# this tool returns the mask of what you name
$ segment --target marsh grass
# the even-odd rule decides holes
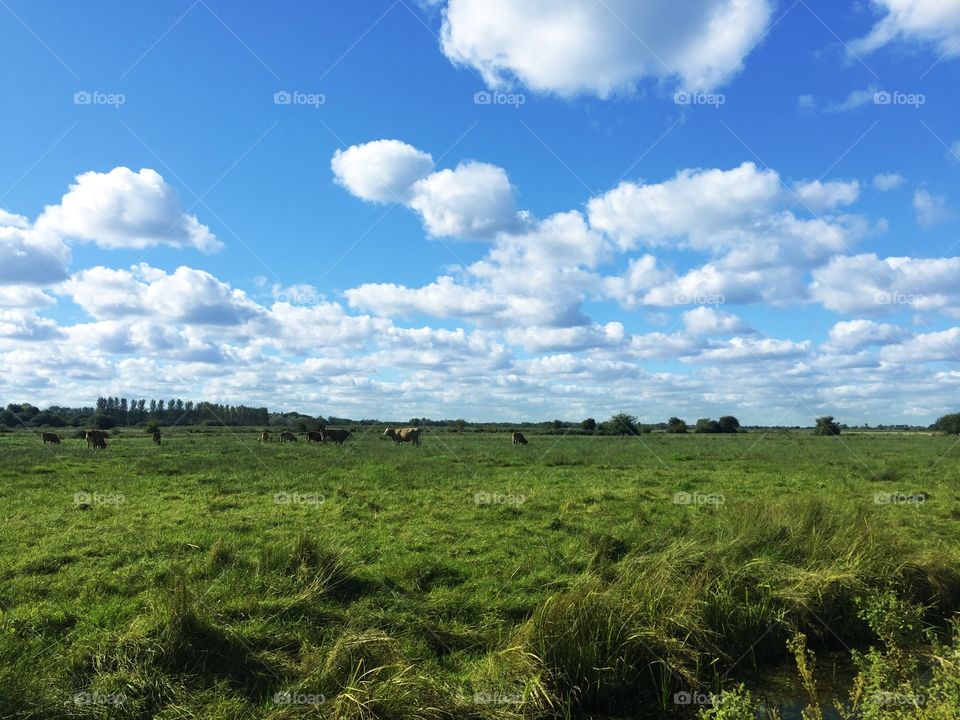
[[[886,646],[879,617],[918,607],[915,621],[939,638],[960,602],[959,453],[947,438],[844,435],[842,441],[791,434],[715,437],[648,435],[638,439],[532,437],[523,454],[505,438],[471,433],[425,438],[423,448],[396,448],[363,435],[350,447],[258,445],[255,434],[168,432],[161,448],[134,432],[112,438],[108,450],[92,453],[77,439],[46,449],[32,436],[15,432],[0,439],[0,718],[527,718],[628,716],[673,711],[672,694],[679,689],[721,689],[792,656],[787,641],[802,633],[808,653]],[[928,494],[927,502],[909,505],[876,504],[875,492]],[[723,495],[720,504],[675,504],[676,492]],[[73,703],[76,692],[125,697],[116,705]],[[277,492],[324,496],[321,504],[275,503]],[[942,662],[922,661],[945,677],[958,669],[945,649]],[[905,647],[903,663],[927,653],[923,645]],[[863,610],[878,595],[887,599],[882,613]],[[476,493],[515,500],[477,504]],[[82,512],[73,497],[81,491],[93,496]],[[285,691],[317,702],[283,702]],[[874,672],[873,688],[890,677]]]

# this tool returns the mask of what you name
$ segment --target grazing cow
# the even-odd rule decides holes
[[[321,431],[322,438],[324,442],[333,442],[337,445],[342,446],[344,441],[346,440],[353,431],[352,430],[334,429],[326,429]]]
[[[307,439],[308,443],[312,442],[321,443],[323,440],[323,430],[318,431],[307,431]]]
[[[526,445],[528,442],[523,433],[515,430],[512,434],[512,441],[513,445]]]
[[[421,428],[417,427],[408,427],[399,429],[387,428],[384,432],[384,437],[390,437],[398,446],[404,442],[410,442],[418,446],[420,445],[420,434]]]
[[[259,437],[259,442],[264,443],[271,441],[271,435],[269,431],[262,431]]]
[[[280,438],[281,443],[288,442],[296,442],[297,438],[292,432],[286,431],[282,431]]]
[[[105,449],[107,445],[106,440],[106,434],[104,431],[97,429],[88,429],[85,433],[85,438],[88,448],[92,445],[94,449]]]
[[[155,445],[161,445],[161,433],[159,432],[154,432],[152,435],[152,440]]]
[[[56,433],[42,432],[42,440],[44,444],[50,443],[55,444],[60,444],[60,438]]]

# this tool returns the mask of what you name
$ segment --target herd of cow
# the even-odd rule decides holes
[[[106,439],[107,435],[105,431],[97,429],[87,429],[84,434],[87,447],[92,447],[95,449],[105,449],[107,445]],[[41,437],[44,444],[61,444],[61,439],[57,433],[47,432],[42,432]],[[153,443],[157,445],[161,444],[161,432],[154,432],[151,434]]]
[[[322,427],[318,430],[306,432],[307,442],[331,442],[341,446],[354,431]],[[395,428],[388,428],[383,432],[383,437],[389,437],[398,445],[405,442],[409,442],[415,445],[420,445],[421,428],[417,427]],[[299,439],[295,434],[289,431],[282,431],[279,435],[280,443],[295,442]],[[262,431],[259,439],[261,443],[271,442],[272,438],[271,431]]]
[[[318,431],[306,431],[307,442],[332,442],[341,447],[354,430],[349,430],[321,427]],[[417,427],[391,428],[387,427],[382,436],[392,439],[397,445],[407,442],[419,446],[421,429]],[[89,429],[84,432],[87,448],[102,449],[107,447],[105,431],[97,429]],[[41,432],[43,444],[60,444],[61,440],[58,434],[50,432]],[[298,441],[297,435],[289,431],[283,431],[279,433],[280,443]],[[512,444],[517,445],[526,445],[528,441],[521,432],[516,431],[512,433]],[[271,431],[263,431],[258,438],[261,443],[271,442],[272,436]],[[157,445],[161,445],[161,432],[152,432],[152,442]]]

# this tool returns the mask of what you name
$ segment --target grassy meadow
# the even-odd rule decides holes
[[[63,444],[43,446],[37,433],[0,434],[0,718],[504,718],[693,716],[742,717],[681,700],[727,689],[808,656],[895,651],[892,627],[905,637],[922,630],[924,641],[909,645],[920,671],[952,672],[945,660],[935,667],[930,643],[949,643],[950,618],[960,606],[960,452],[956,437],[884,433],[815,437],[807,433],[614,437],[529,436],[530,445],[514,447],[505,434],[427,432],[420,447],[392,445],[376,428],[361,430],[344,445],[257,443],[257,430],[201,432],[171,429],[157,448],[144,432],[126,428],[100,452],[64,432]]]

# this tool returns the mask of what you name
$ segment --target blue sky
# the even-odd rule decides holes
[[[127,2],[0,2],[0,92],[0,355],[9,371],[0,378],[0,401],[90,404],[100,394],[201,398],[347,416],[524,419],[603,417],[624,410],[652,420],[733,413],[748,423],[806,424],[825,412],[851,423],[927,422],[950,410],[960,376],[958,196],[957,68],[960,63],[960,2],[887,0],[851,3],[700,0],[691,3],[565,0],[519,4],[500,0],[265,4],[179,0],[145,11]]]

